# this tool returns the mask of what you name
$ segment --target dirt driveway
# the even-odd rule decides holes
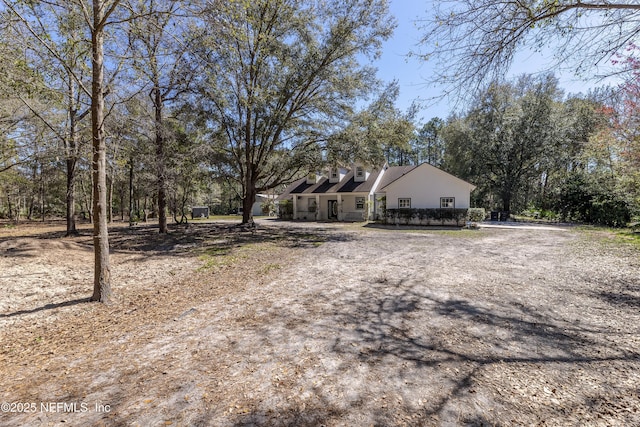
[[[62,239],[58,233],[0,235],[0,402],[14,403],[0,415],[2,426],[48,425],[217,426],[277,425],[282,426],[455,426],[462,425],[621,426],[640,425],[640,255],[637,249],[611,241],[606,233],[575,230],[487,229],[472,231],[448,231],[364,228],[356,225],[303,224],[266,221],[254,233],[226,224],[199,224],[158,237],[153,229],[116,229],[112,234],[115,303],[107,306],[82,302],[91,289],[89,235]]]

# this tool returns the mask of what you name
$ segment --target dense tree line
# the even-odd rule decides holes
[[[640,213],[640,141],[637,122],[640,90],[628,82],[617,88],[604,88],[584,94],[565,95],[552,73],[537,77],[525,75],[510,81],[501,80],[490,84],[473,98],[465,111],[453,114],[445,120],[436,117],[417,127],[405,145],[387,145],[386,158],[391,165],[430,163],[478,186],[472,194],[473,205],[492,211],[505,211],[532,217],[566,221],[576,221],[615,226],[623,226]]]
[[[251,208],[257,193],[287,183],[299,172],[325,163],[330,139],[346,127],[359,100],[366,98],[377,85],[375,71],[360,61],[378,56],[382,41],[389,37],[395,25],[385,0],[329,1],[286,0],[228,1],[156,0],[82,0],[35,2],[4,0],[0,3],[0,52],[3,58],[0,80],[0,174],[0,215],[17,219],[22,215],[31,218],[65,214],[68,234],[75,234],[78,213],[94,222],[95,275],[93,300],[107,301],[110,296],[107,222],[118,215],[131,221],[156,215],[160,233],[167,233],[167,215],[181,222],[190,204],[211,204],[215,196],[244,201],[244,222],[251,221]]]
[[[376,57],[395,25],[386,0],[323,1],[297,0],[76,0],[43,2],[0,0],[0,217],[37,219],[65,216],[68,235],[75,234],[77,217],[92,221],[95,252],[94,300],[109,301],[108,222],[118,218],[132,223],[153,217],[161,234],[168,232],[168,218],[183,222],[191,205],[208,205],[224,212],[243,206],[243,222],[251,221],[251,208],[258,192],[275,190],[306,172],[334,163],[399,164],[431,163],[478,185],[474,195],[476,206],[569,219],[620,225],[639,211],[639,179],[637,53],[633,44],[623,53],[616,47],[618,67],[630,78],[619,90],[566,97],[552,75],[505,81],[484,70],[509,63],[512,49],[466,67],[467,74],[455,74],[461,85],[477,77],[466,111],[416,124],[417,106],[403,113],[395,107],[399,85],[379,83],[367,60]],[[466,48],[456,48],[461,39],[474,41],[476,17],[481,32],[505,14],[491,15],[499,2],[487,1],[485,9],[472,8],[439,23],[458,30],[437,54],[453,54],[453,64],[464,64]],[[519,2],[514,25],[542,25],[584,6],[582,2]],[[616,8],[611,16],[617,20],[638,12],[635,6]],[[445,41],[441,27],[431,27],[432,32]],[[559,33],[567,32],[563,19],[557,23]]]

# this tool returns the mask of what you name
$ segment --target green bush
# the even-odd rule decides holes
[[[420,225],[446,225],[455,222],[457,226],[463,224],[467,217],[467,209],[417,209],[387,209],[385,213],[384,223],[391,224],[402,224],[407,225],[411,224]]]
[[[467,217],[469,221],[474,222],[479,222],[483,221],[486,217],[486,212],[484,208],[472,208],[468,209]]]
[[[580,221],[595,224],[616,227],[624,227],[631,219],[631,211],[629,206],[622,196],[615,193],[612,189],[591,180],[586,176],[577,174],[568,178],[561,189],[555,203],[555,210],[559,213],[562,220]]]
[[[290,200],[283,200],[278,203],[278,218],[287,220],[293,218],[293,202]]]
[[[592,223],[614,227],[625,227],[631,219],[630,211],[627,203],[614,195],[605,194],[607,195],[600,195],[592,201],[590,212],[590,219]]]

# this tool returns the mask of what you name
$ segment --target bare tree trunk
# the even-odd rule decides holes
[[[77,113],[75,103],[75,83],[72,75],[69,73],[68,82],[68,89],[69,118],[70,124],[69,129],[69,133],[66,137],[66,175],[67,180],[66,193],[66,236],[77,235],[75,215],[75,193],[76,167],[78,156],[78,144]]]
[[[107,179],[108,191],[108,199],[107,203],[108,207],[107,211],[108,213],[108,223],[112,223],[113,221],[113,191],[114,181],[113,176],[109,179]]]
[[[66,160],[67,177],[66,196],[66,236],[69,236],[78,234],[76,227],[75,212],[75,181],[76,159],[69,157]]]
[[[253,171],[247,173],[245,183],[245,193],[243,201],[243,214],[242,223],[244,224],[249,223],[253,221],[253,215],[252,211],[256,198],[256,183],[252,180]]]
[[[21,203],[21,199],[19,193],[18,193],[16,206],[15,215],[15,221],[13,221],[17,224],[18,223],[20,219],[20,215],[22,206]]]
[[[7,192],[7,197],[8,213],[8,217],[11,219],[13,219],[13,212],[12,208],[11,197],[8,191]]]
[[[105,5],[103,0],[93,0],[92,55],[92,101],[91,105],[92,127],[92,143],[93,153],[92,164],[93,186],[93,231],[95,268],[94,273],[94,289],[91,300],[106,303],[111,299],[110,266],[107,218],[106,149],[104,134],[104,107],[103,68],[104,54],[103,50],[104,38],[104,11]]]
[[[131,157],[129,164],[130,169],[129,170],[129,223],[131,227],[134,222],[133,212],[134,210],[134,191],[133,187],[134,179],[134,171],[133,160]]]
[[[165,159],[165,142],[163,128],[162,103],[162,94],[158,82],[155,82],[155,87],[153,91],[153,100],[155,112],[156,152],[158,171],[157,181],[158,189],[158,213],[159,233],[168,233],[167,218],[166,172]]]
[[[253,221],[252,208],[256,196],[255,183],[256,185],[254,166],[251,157],[251,150],[248,148],[251,147],[251,123],[252,117],[251,110],[247,108],[246,114],[247,118],[245,126],[245,158],[246,172],[244,178],[243,219],[242,220],[242,224],[246,224]]]
[[[41,176],[41,199],[42,219],[41,217],[42,222],[45,222],[46,201],[45,192],[45,183],[43,178]]]

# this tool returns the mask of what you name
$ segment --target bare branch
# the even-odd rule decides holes
[[[616,3],[601,1],[586,2],[579,0],[544,1],[528,0],[437,0],[434,12],[421,23],[424,35],[421,41],[421,51],[412,53],[428,61],[434,61],[439,71],[429,80],[446,85],[448,93],[456,93],[461,96],[473,94],[493,80],[503,78],[513,63],[515,54],[525,47],[539,51],[545,48],[553,48],[555,59],[549,69],[570,69],[578,75],[589,73],[589,77],[603,77],[612,72],[601,69],[609,65],[608,61],[640,33],[640,5],[635,1],[620,1]]]

